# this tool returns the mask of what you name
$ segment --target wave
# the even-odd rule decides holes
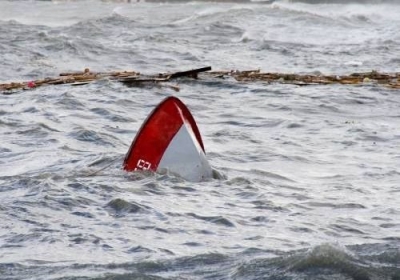
[[[384,21],[390,21],[399,22],[399,14],[397,10],[392,8],[391,2],[372,1],[348,1],[344,2],[340,0],[337,1],[333,0],[284,0],[275,2],[272,6],[272,8],[276,9],[299,16],[303,16],[304,18],[320,20],[336,21],[345,24],[380,24]],[[381,5],[371,5],[380,3]],[[335,9],[332,9],[332,5],[334,5]],[[364,5],[368,3],[370,5]]]
[[[354,3],[363,4],[380,4],[384,3],[399,4],[399,1],[395,0],[286,0],[286,2],[298,2],[310,4],[350,4]]]
[[[262,250],[251,248],[235,255],[227,255],[216,253],[209,253],[185,257],[171,258],[155,261],[142,259],[153,251],[145,247],[132,247],[129,251],[132,256],[141,256],[142,260],[137,262],[105,264],[81,264],[75,263],[68,265],[61,265],[56,263],[38,262],[30,261],[30,264],[8,263],[0,264],[2,275],[8,279],[66,279],[70,280],[85,279],[95,279],[99,280],[114,279],[214,279],[312,279],[352,279],[357,280],[380,279],[400,279],[400,255],[397,247],[393,245],[373,244],[355,245],[346,247],[330,244],[322,244],[312,248],[298,251],[284,252]],[[79,243],[85,242],[85,239],[96,239],[94,235],[78,236],[75,241]],[[29,236],[20,236],[19,238],[29,238]]]

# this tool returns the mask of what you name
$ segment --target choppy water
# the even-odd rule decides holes
[[[45,87],[0,97],[0,279],[400,279],[400,151],[400,91],[377,86],[324,86],[302,87],[287,85],[237,82],[230,80],[207,79],[198,81],[181,80],[179,94],[166,87],[129,88],[117,83],[103,81],[80,87],[62,86]],[[0,75],[2,82],[37,79],[87,67],[94,71],[135,70],[150,74],[165,71],[183,70],[210,65],[215,69],[247,69],[299,73],[348,73],[375,70],[390,72],[399,70],[400,40],[400,5],[382,4],[317,4],[278,2],[271,5],[256,4],[188,3],[175,4],[117,3],[94,1],[58,2],[0,1]],[[173,93],[188,105],[199,124],[210,163],[226,178],[193,184],[168,175],[124,173],[121,169],[122,160],[142,122],[157,103]]]

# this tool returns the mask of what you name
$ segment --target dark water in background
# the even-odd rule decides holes
[[[0,279],[400,279],[400,208],[399,203],[400,185],[400,91],[372,85],[299,87],[288,85],[237,82],[229,80],[207,79],[198,81],[181,80],[179,94],[166,87],[129,88],[111,81],[102,81],[81,87],[61,86],[46,87],[0,97]],[[92,71],[136,70],[149,74],[211,65],[215,69],[247,69],[299,73],[348,73],[375,70],[393,72],[399,69],[400,39],[400,5],[382,4],[317,4],[278,2],[272,5],[205,3],[162,4],[138,3],[131,4],[90,1],[64,2],[0,1],[0,35],[1,81],[14,81],[36,79],[89,67]],[[210,162],[226,178],[193,184],[168,175],[124,173],[120,168],[124,155],[143,120],[156,104],[171,93],[178,96],[189,106],[198,123]]]

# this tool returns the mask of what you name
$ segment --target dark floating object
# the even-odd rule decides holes
[[[135,77],[122,77],[118,80],[121,82],[128,85],[140,83],[145,82],[166,82],[172,79],[178,78],[181,77],[187,77],[198,78],[198,74],[202,72],[210,71],[212,69],[209,65],[209,67],[205,67],[186,71],[176,72],[169,74],[160,74],[156,77],[152,76],[144,77],[142,78],[134,76]]]

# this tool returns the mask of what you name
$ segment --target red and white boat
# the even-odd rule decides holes
[[[191,113],[184,103],[177,98],[171,96],[163,100],[151,113],[140,129],[132,143],[124,161],[124,167],[125,171],[150,170],[157,172],[162,172],[166,170],[171,173],[178,175],[189,181],[199,182],[212,177],[212,170],[205,156],[205,150],[199,130]]]

